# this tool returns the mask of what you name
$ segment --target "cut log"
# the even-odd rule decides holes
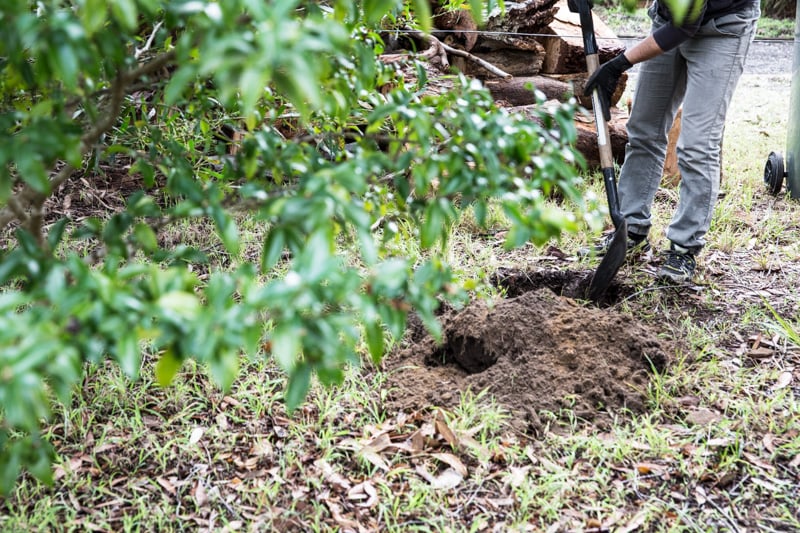
[[[478,57],[513,76],[520,76],[527,77],[536,75],[540,70],[544,57],[544,48],[539,44],[539,49],[534,51],[529,51],[506,49],[501,49],[488,52],[481,52],[473,51],[473,55]],[[485,69],[474,63],[467,62],[463,71],[465,74],[483,79],[491,76],[495,77]]]
[[[576,146],[577,150],[583,155],[589,168],[601,168],[597,139],[596,126],[593,119],[580,114],[576,116],[575,123],[578,135],[578,140]],[[628,139],[626,126],[629,115],[624,111],[614,108],[611,112],[611,119],[608,123],[613,158],[616,163],[621,165],[624,161],[625,155],[625,149]]]
[[[588,168],[593,169],[601,168],[597,141],[596,128],[592,117],[581,114],[575,116],[575,123],[577,134],[576,148],[586,160]],[[628,117],[627,112],[619,109],[613,109],[611,119],[608,124],[611,141],[613,159],[619,164],[623,163],[627,136],[626,126]],[[540,105],[527,105],[511,107],[508,111],[521,113],[530,119],[540,123],[540,121],[534,112]],[[559,103],[553,100],[545,103],[545,107]]]
[[[586,74],[546,75],[513,78],[506,80],[488,80],[485,84],[492,94],[495,100],[507,102],[512,105],[527,105],[536,103],[534,92],[526,88],[529,84],[544,93],[547,99],[556,99],[564,103],[574,95],[582,106],[588,109],[592,107],[591,97],[583,96],[583,88],[586,78]],[[627,75],[625,72],[612,98],[611,106],[616,106],[623,93]]]
[[[587,71],[579,15],[570,11],[565,0],[560,0],[557,5],[558,9],[554,19],[543,32],[554,36],[543,40],[546,51],[546,57],[542,67],[542,73],[567,74]],[[615,33],[601,20],[592,12],[593,22],[601,63],[605,62],[625,51],[624,43],[618,39]]]
[[[517,77],[506,80],[488,80],[485,84],[496,101],[503,101],[512,106],[525,106],[537,103],[535,93],[527,87],[532,86],[543,93],[548,100],[553,99],[563,103],[573,95],[573,88],[571,84],[545,76],[533,76],[531,77]]]

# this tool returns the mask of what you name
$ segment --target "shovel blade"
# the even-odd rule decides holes
[[[593,302],[598,303],[605,293],[619,270],[625,261],[627,249],[627,224],[624,220],[616,229],[613,237],[605,254],[593,276],[587,292],[588,299]]]

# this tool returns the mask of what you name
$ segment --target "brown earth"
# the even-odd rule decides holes
[[[485,389],[512,413],[512,424],[519,430],[536,435],[546,428],[549,419],[561,418],[565,408],[579,418],[604,428],[615,416],[628,412],[641,413],[646,410],[646,392],[653,370],[662,371],[668,363],[668,354],[675,352],[652,329],[611,308],[588,307],[571,298],[557,294],[549,288],[537,288],[516,295],[520,279],[548,281],[548,276],[528,276],[524,273],[504,273],[504,279],[512,281],[511,297],[493,302],[475,301],[460,311],[448,311],[442,316],[443,342],[439,344],[419,326],[413,329],[408,344],[387,358],[390,389],[387,408],[407,410],[423,409],[433,405],[449,408],[457,405],[462,393],[469,391],[476,394]],[[587,275],[572,271],[573,281],[562,286],[579,287]],[[554,278],[564,278],[567,273],[561,272]]]

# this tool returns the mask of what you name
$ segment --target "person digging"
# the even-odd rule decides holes
[[[676,25],[671,8],[662,0],[655,0],[648,10],[652,23],[651,33],[628,50],[600,66],[585,84],[586,96],[597,90],[606,120],[610,120],[609,102],[622,73],[641,62],[630,115],[627,125],[628,143],[619,178],[619,208],[627,223],[627,251],[629,256],[637,256],[650,249],[648,235],[651,225],[651,207],[661,179],[667,148],[668,133],[678,109],[682,106],[682,129],[676,147],[681,178],[679,202],[665,233],[670,243],[656,277],[663,281],[678,283],[690,281],[695,273],[697,255],[704,247],[720,185],[720,151],[725,118],[733,92],[743,70],[749,46],[754,36],[760,9],[759,0],[696,0],[689,6],[684,24]],[[605,255],[614,233],[604,237],[590,249],[580,250],[581,255]]]

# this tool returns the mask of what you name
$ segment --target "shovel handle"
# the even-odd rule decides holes
[[[614,170],[614,165],[608,125],[603,114],[603,110],[598,91],[595,88],[592,92],[592,106],[596,125],[598,149],[610,214],[616,229],[620,228],[624,222],[619,206],[619,201]],[[573,5],[579,14],[586,58],[588,76],[592,75],[599,67],[599,56],[594,31],[590,0],[571,0]]]

